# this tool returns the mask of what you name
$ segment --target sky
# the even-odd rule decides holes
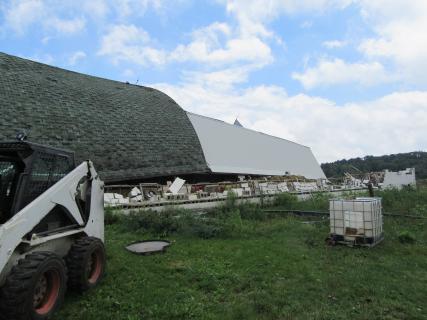
[[[427,150],[427,0],[141,0],[0,0],[0,51],[85,74],[157,88],[168,94],[186,110],[232,123],[236,118],[246,127],[310,146],[319,163],[346,158]]]

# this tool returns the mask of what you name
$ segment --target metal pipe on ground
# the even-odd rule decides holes
[[[319,215],[328,216],[330,212],[324,211],[312,211],[296,210],[274,209],[264,209],[263,212],[272,213],[291,213],[302,216],[316,215],[319,216]],[[414,219],[427,220],[427,217],[421,216],[412,215],[396,213],[383,213],[384,216],[387,216],[399,218],[409,218]]]

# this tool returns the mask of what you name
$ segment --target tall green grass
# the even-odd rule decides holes
[[[376,196],[381,197],[382,199],[382,204],[385,212],[392,213],[410,214],[427,216],[427,187],[421,187],[417,188],[405,187],[400,190],[396,189],[389,189],[376,192]]]
[[[159,212],[148,210],[133,211],[126,215],[117,212],[111,209],[106,209],[106,224],[117,224],[125,231],[136,232],[141,231],[155,236],[164,237],[174,234],[179,234],[203,238],[226,238],[235,237],[245,233],[250,221],[264,221],[279,217],[281,215],[264,209],[277,209],[311,211],[328,211],[330,195],[323,193],[315,193],[305,200],[299,200],[295,195],[288,193],[283,193],[276,196],[274,200],[266,205],[239,201],[234,193],[230,192],[223,205],[198,214],[193,211],[171,207]],[[392,189],[377,192],[376,196],[382,197],[385,212],[407,213],[427,216],[427,188],[413,189],[405,188],[401,190]],[[366,193],[347,193],[341,197],[352,198],[359,196],[366,196]]]

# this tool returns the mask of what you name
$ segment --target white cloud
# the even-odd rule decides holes
[[[5,5],[4,13],[6,25],[19,34],[23,34],[26,29],[32,24],[37,21],[42,19],[45,15],[46,8],[43,2],[39,0],[25,0],[23,1],[15,1],[10,4],[10,6]]]
[[[7,28],[21,35],[29,31],[32,26],[41,26],[46,33],[53,31],[65,34],[71,34],[84,30],[87,20],[91,19],[97,22],[105,23],[107,17],[123,21],[130,17],[142,17],[150,7],[160,13],[163,9],[172,7],[171,1],[159,0],[60,0],[0,0],[0,13],[3,13],[4,21],[2,28]]]
[[[71,20],[60,19],[56,17],[55,17],[51,19],[50,19],[45,22],[45,26],[46,26],[62,34],[71,34],[79,32],[85,29],[85,25],[86,23],[84,19],[80,18],[70,19]]]
[[[424,0],[414,0],[410,1],[402,0],[389,1],[383,0],[372,1],[364,0],[360,0],[361,13],[376,34],[376,36],[363,40],[359,48],[368,58],[384,58],[394,63],[399,70],[405,75],[406,79],[416,83],[422,82],[427,84],[427,75],[425,71],[427,68],[427,2]]]
[[[333,49],[345,47],[347,44],[347,42],[345,41],[333,40],[329,40],[331,41],[326,41],[322,43],[323,46],[329,49]]]
[[[111,58],[115,64],[121,61],[128,61],[142,65],[153,64],[160,65],[166,63],[166,51],[155,49],[149,46],[151,41],[149,34],[144,30],[133,25],[116,25],[111,27],[108,33],[102,37],[101,47],[97,54],[111,57]]]
[[[145,14],[146,10],[151,7],[156,10],[159,10],[165,6],[165,0],[136,0],[138,1],[132,0],[111,0],[110,3],[114,10],[118,13],[119,17],[124,18],[131,15],[141,15]]]
[[[423,0],[408,1],[404,0],[375,0],[269,0],[265,1],[249,0],[217,0],[225,5],[228,13],[236,17],[242,34],[248,34],[263,37],[277,37],[273,32],[267,28],[268,23],[282,15],[315,14],[321,14],[329,10],[339,10],[354,4],[359,7],[362,16],[375,34],[374,36],[363,40],[358,48],[366,57],[358,63],[344,62],[345,66],[337,62],[334,66],[327,62],[317,67],[329,67],[346,72],[339,78],[335,72],[331,73],[332,81],[326,79],[326,83],[334,84],[338,81],[345,83],[356,82],[371,85],[382,81],[386,83],[390,81],[388,74],[393,74],[393,79],[406,80],[413,84],[427,84],[427,58],[427,32],[427,2]],[[348,44],[347,40],[339,41],[333,40],[324,42],[323,46],[329,49],[341,48]],[[352,72],[357,70],[366,76],[368,72],[373,71],[373,79],[368,75],[364,81]],[[387,65],[387,73],[383,67]],[[322,71],[318,70],[317,74]]]
[[[390,82],[395,80],[395,76],[389,75],[381,64],[377,62],[372,62],[348,63],[340,59],[336,58],[332,60],[321,59],[315,67],[309,68],[302,73],[293,73],[292,77],[300,82],[306,89],[310,89],[321,86],[325,87],[334,85],[338,85],[354,83],[365,86],[370,86]]]
[[[228,64],[238,62],[248,62],[263,65],[270,63],[273,59],[270,47],[258,37],[252,36],[246,36],[234,35],[231,29],[227,24],[221,23],[215,23],[195,31],[191,42],[186,45],[180,45],[172,52],[170,56],[172,60],[183,61],[196,61],[204,63],[223,64]]]
[[[69,65],[73,66],[77,64],[80,61],[86,58],[87,56],[85,52],[83,51],[76,51],[70,56],[68,61]]]
[[[125,80],[125,81],[130,82],[130,80],[133,80],[136,76],[135,71],[132,69],[127,68],[127,69],[124,70],[121,75]]]
[[[41,41],[43,45],[44,44],[45,45],[49,43],[49,41],[53,38],[49,36],[44,36],[46,37],[43,37]]]
[[[298,142],[311,147],[318,159],[322,162],[371,154],[375,155],[427,149],[427,137],[424,133],[427,122],[427,92],[405,92],[391,94],[368,102],[337,105],[330,100],[301,94],[290,97],[282,87],[272,86],[260,86],[239,90],[235,88],[218,89],[202,83],[189,82],[176,86],[168,84],[156,84],[152,86],[166,92],[184,108],[189,111],[221,119],[232,123],[237,115],[245,126],[263,132]]]
[[[316,14],[323,13],[329,10],[338,9],[343,9],[357,0],[267,0],[263,1],[255,0],[216,0],[225,6],[228,13],[237,19],[239,26],[240,34],[247,36],[255,36],[275,39],[279,44],[283,42],[281,38],[267,27],[268,23],[276,19],[282,15],[294,15],[302,13],[307,13]],[[301,25],[302,28],[310,28],[312,25],[312,21],[304,21]]]
[[[304,22],[300,24],[300,27],[304,29],[308,29],[312,27],[313,26],[313,22],[311,21],[306,20],[305,22],[304,20]]]
[[[54,31],[61,34],[70,34],[82,31],[85,27],[85,20],[82,18],[77,18],[69,19],[61,18],[59,12],[64,9],[58,3],[48,1],[36,0],[23,0],[19,1],[9,1],[2,5],[2,9],[4,16],[4,23],[3,28],[8,28],[21,35],[28,31],[31,27],[39,25],[46,31]]]
[[[222,90],[231,89],[234,85],[246,82],[250,74],[253,70],[259,67],[255,65],[245,65],[243,66],[226,68],[218,71],[206,72],[189,71],[184,72],[184,78],[186,82],[197,84],[201,86],[208,87],[215,91]]]
[[[309,12],[324,12],[331,9],[343,9],[355,1],[353,0],[273,0],[268,0],[264,1],[254,0],[219,0],[220,3],[224,3],[228,12],[236,15],[240,18],[244,17],[252,21],[265,22],[276,18],[282,14],[297,14],[302,12],[306,13]]]
[[[114,62],[124,61],[127,60],[138,64],[145,65],[151,64],[156,65],[161,65],[172,62],[196,62],[206,64],[216,68],[220,66],[236,64],[243,65],[249,64],[253,67],[254,66],[260,67],[270,63],[273,59],[270,47],[260,39],[256,37],[242,37],[235,35],[229,26],[223,23],[215,23],[197,30],[193,32],[191,41],[187,44],[182,44],[170,51],[155,48],[148,33],[144,30],[133,25],[117,25],[112,27],[107,34],[103,36],[101,46],[98,54],[111,57]]]
[[[101,19],[106,17],[110,10],[109,6],[105,0],[91,0],[89,1],[84,1],[82,8],[85,13],[94,18],[101,18]]]

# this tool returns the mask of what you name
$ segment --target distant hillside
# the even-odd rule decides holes
[[[427,179],[427,152],[416,152],[395,154],[380,156],[368,156],[361,158],[355,158],[347,160],[341,160],[330,163],[323,163],[321,166],[325,174],[328,178],[338,177],[342,177],[344,172],[355,173],[359,173],[358,169],[363,172],[380,171],[387,169],[394,171],[402,170],[406,168],[414,167],[416,170],[416,175],[417,179]]]

